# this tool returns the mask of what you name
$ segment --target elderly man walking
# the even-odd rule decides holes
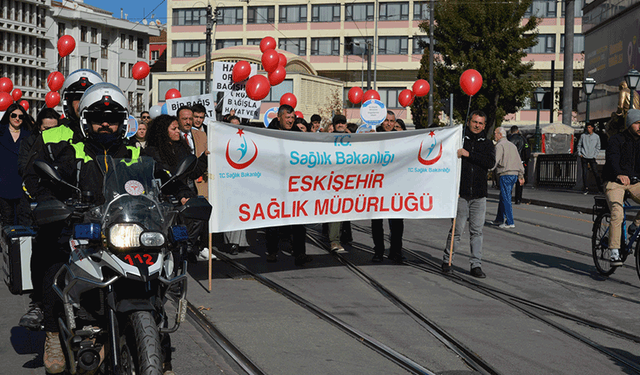
[[[493,169],[495,169],[499,180],[500,193],[500,197],[497,215],[494,224],[499,224],[499,228],[515,228],[513,216],[511,199],[514,186],[517,180],[521,185],[524,184],[524,168],[516,146],[507,140],[505,128],[500,127],[495,129],[494,134],[497,143],[495,147],[496,151],[496,163]]]

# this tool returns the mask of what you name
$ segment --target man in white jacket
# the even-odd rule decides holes
[[[594,126],[591,124],[587,124],[586,127],[587,132],[581,135],[577,148],[577,153],[580,158],[582,168],[583,192],[586,196],[588,192],[587,183],[588,169],[590,168],[596,180],[597,187],[599,192],[603,193],[603,185],[597,170],[596,158],[601,148],[600,138],[594,131]]]
[[[493,223],[498,224],[500,228],[515,228],[513,216],[511,199],[512,197],[512,190],[517,180],[522,186],[524,183],[524,168],[521,162],[521,159],[516,146],[507,140],[505,128],[500,127],[495,129],[494,135],[497,142],[495,147],[496,153],[496,163],[493,169],[495,169],[499,180],[500,194],[500,199],[496,218]]]

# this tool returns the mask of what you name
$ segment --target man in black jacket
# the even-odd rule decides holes
[[[481,268],[483,235],[482,231],[485,219],[487,190],[487,171],[495,165],[495,149],[492,141],[486,137],[485,126],[487,117],[485,113],[477,110],[471,113],[468,126],[465,130],[463,147],[457,151],[458,157],[462,159],[460,187],[455,225],[453,248],[453,254],[458,250],[461,235],[469,221],[471,255],[470,259],[471,275],[480,278],[486,277]],[[451,232],[454,228],[452,224],[445,247],[442,266],[442,271],[447,274],[452,272],[449,262],[449,248],[451,241]]]
[[[623,266],[623,262],[619,253],[621,234],[621,229],[624,213],[623,205],[625,192],[628,192],[633,201],[640,202],[640,110],[632,109],[627,112],[626,124],[627,130],[612,136],[609,140],[606,152],[606,160],[603,170],[603,178],[605,182],[605,192],[611,213],[611,220],[609,241],[611,267]],[[631,234],[635,229],[631,228],[640,225],[640,213],[639,211],[629,231]]]

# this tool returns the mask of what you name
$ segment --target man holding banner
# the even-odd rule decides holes
[[[486,137],[485,126],[487,117],[484,112],[477,110],[472,112],[467,126],[465,130],[463,147],[457,151],[458,157],[462,159],[460,186],[456,217],[450,230],[443,256],[442,271],[447,274],[452,273],[451,265],[453,254],[458,250],[461,236],[468,220],[469,224],[471,254],[470,261],[470,274],[475,277],[480,278],[486,277],[481,268],[483,237],[482,231],[485,219],[487,190],[487,172],[495,165],[495,149],[491,140]],[[453,243],[451,245],[451,234],[455,228]]]

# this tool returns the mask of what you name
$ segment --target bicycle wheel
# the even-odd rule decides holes
[[[603,213],[598,216],[595,221],[593,226],[592,243],[592,252],[594,263],[598,272],[603,275],[610,275],[615,271],[616,267],[611,267],[610,262],[609,240],[610,214],[608,213]]]

